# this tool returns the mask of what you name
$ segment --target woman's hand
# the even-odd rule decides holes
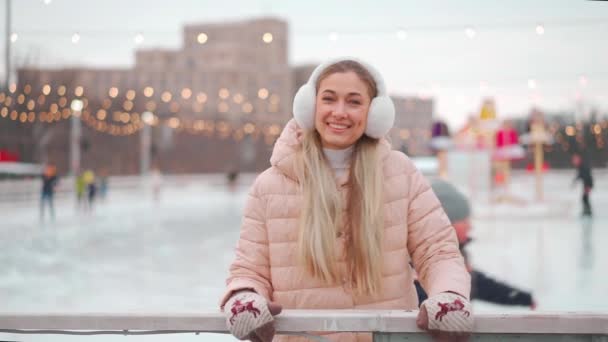
[[[271,342],[275,334],[274,321],[274,316],[279,314],[282,309],[281,305],[275,303],[269,302],[263,297],[254,292],[248,291],[242,291],[234,294],[225,304],[224,311],[226,318],[227,327],[233,336],[240,340],[248,339],[254,342]]]
[[[438,294],[428,299],[422,303],[417,319],[418,328],[428,331],[435,341],[467,341],[471,332],[473,331],[473,320],[471,304],[467,299],[457,294],[448,292]]]

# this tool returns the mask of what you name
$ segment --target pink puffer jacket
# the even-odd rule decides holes
[[[301,197],[297,185],[294,167],[295,154],[298,143],[299,129],[293,119],[285,128],[275,145],[271,160],[271,167],[259,175],[252,187],[245,209],[241,232],[236,251],[236,257],[230,268],[226,292],[220,303],[222,307],[233,291],[250,288],[270,300],[281,303],[284,309],[393,309],[414,310],[419,306],[413,281],[414,273],[410,265],[410,259],[417,270],[419,280],[430,296],[441,292],[452,291],[469,298],[470,279],[459,250],[456,235],[438,200],[425,179],[408,157],[398,151],[391,151],[387,143],[379,144],[383,164],[385,225],[384,240],[384,259],[381,266],[383,274],[381,295],[374,297],[354,295],[346,278],[340,284],[328,285],[310,277],[297,263],[295,252],[297,243]],[[325,336],[334,341],[371,341],[371,334],[336,333]],[[274,341],[308,341],[303,338],[290,336],[277,336]],[[345,238],[337,235],[335,244],[337,251],[343,251]],[[346,274],[345,262],[340,261],[340,269]],[[347,186],[341,184],[341,191],[348,191]]]

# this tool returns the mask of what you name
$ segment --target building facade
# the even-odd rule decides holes
[[[283,126],[292,116],[292,100],[295,92],[309,77],[315,65],[290,66],[288,60],[288,27],[285,21],[273,18],[261,18],[228,23],[215,23],[184,26],[183,45],[180,49],[145,49],[136,51],[134,67],[126,69],[91,69],[77,68],[56,70],[27,68],[18,69],[18,84],[0,93],[0,148],[16,151],[24,162],[54,162],[61,173],[67,173],[70,168],[69,152],[72,115],[79,116],[82,128],[79,143],[82,169],[106,170],[111,174],[135,174],[141,172],[142,134],[149,132],[151,165],[169,173],[185,173],[241,171],[260,171],[267,167],[272,147]],[[394,147],[415,154],[426,153],[426,135],[432,119],[433,101],[414,98],[394,97],[397,112],[396,125],[390,134]],[[81,100],[84,107],[79,111],[71,110],[73,100]],[[149,123],[151,130],[142,129]]]
[[[394,103],[396,112],[395,117],[395,124],[389,135],[393,148],[413,156],[430,155],[431,151],[429,147],[430,139],[430,130],[433,122],[434,102],[432,98],[423,98],[415,96],[391,96]]]

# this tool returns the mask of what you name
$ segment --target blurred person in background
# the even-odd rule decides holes
[[[99,173],[98,181],[99,197],[100,201],[105,201],[107,195],[108,187],[108,173],[107,169],[103,168]]]
[[[426,179],[407,156],[391,148],[385,137],[394,123],[394,106],[387,92],[381,75],[372,67],[350,58],[328,61],[315,69],[309,80],[294,97],[294,118],[285,127],[273,149],[270,168],[258,176],[250,191],[243,216],[243,222],[234,261],[231,265],[226,290],[220,302],[229,331],[239,339],[267,342],[274,339],[274,316],[283,309],[380,309],[413,310],[418,308],[413,270],[408,263],[409,255],[419,271],[419,280],[429,291],[430,297],[420,307],[417,325],[439,337],[461,338],[472,329],[473,315],[469,301],[470,278],[459,250],[455,232]],[[330,340],[349,341],[371,341],[370,333],[329,333]],[[309,341],[302,337],[279,336],[273,341]]]
[[[471,209],[469,201],[463,193],[458,190],[455,186],[446,181],[437,179],[431,183],[432,188],[451,222],[455,230],[459,243],[460,250],[464,257],[467,268],[471,274],[471,299],[484,301],[495,304],[514,306],[523,306],[528,307],[533,310],[536,308],[536,303],[531,293],[517,288],[506,283],[493,279],[481,271],[473,268],[467,253],[466,247],[472,240],[469,235],[471,228]],[[418,292],[419,303],[422,303],[427,297],[426,292],[418,281],[414,281]]]
[[[83,174],[83,178],[87,195],[86,204],[85,210],[89,213],[93,211],[94,203],[96,195],[96,191],[95,174],[92,170],[88,169]]]
[[[159,168],[158,167],[154,167],[150,172],[149,177],[149,185],[152,191],[153,200],[157,203],[160,202],[161,191],[163,180],[162,174]]]
[[[45,167],[43,171],[42,178],[41,198],[40,207],[40,219],[44,221],[45,206],[49,206],[50,216],[53,221],[55,218],[54,201],[54,197],[55,189],[58,183],[58,179],[55,165],[49,163]]]
[[[234,170],[232,170],[227,173],[228,189],[231,192],[235,192],[237,184],[239,174],[238,171]]]
[[[584,216],[592,216],[592,211],[589,198],[591,191],[593,187],[593,180],[590,163],[587,157],[583,157],[583,155],[579,153],[572,154],[572,163],[577,169],[577,174],[573,181],[573,186],[579,179],[583,184],[581,200],[583,209],[582,214]]]
[[[76,201],[76,207],[77,211],[82,211],[86,210],[86,204],[85,193],[86,185],[84,177],[84,172],[80,172],[76,177],[75,180],[75,190],[77,203]]]

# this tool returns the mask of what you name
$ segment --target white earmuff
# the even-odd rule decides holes
[[[315,116],[316,88],[317,77],[329,66],[341,61],[351,60],[361,64],[364,68],[368,70],[374,79],[378,93],[376,97],[372,99],[369,110],[365,134],[370,137],[375,138],[381,138],[385,136],[394,125],[395,111],[394,105],[390,97],[388,96],[384,82],[379,72],[370,65],[355,58],[347,57],[337,59],[333,59],[318,66],[311,75],[307,83],[302,86],[297,92],[294,98],[293,105],[293,111],[294,117],[299,126],[304,129],[313,129]]]

